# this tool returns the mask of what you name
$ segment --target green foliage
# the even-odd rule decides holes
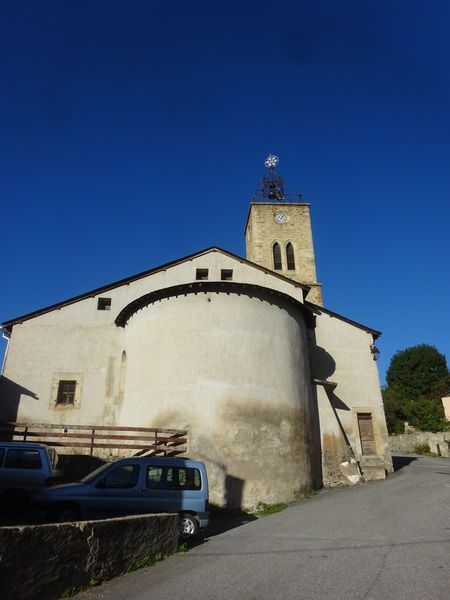
[[[398,352],[393,356],[385,378],[389,386],[383,390],[383,396],[387,425],[389,433],[403,433],[405,421],[416,428],[425,431],[441,431],[445,426],[444,415],[441,398],[444,392],[450,388],[450,373],[447,367],[445,356],[439,353],[437,349],[427,344],[422,344]]]
[[[256,509],[255,514],[259,516],[265,516],[279,512],[287,508],[287,504],[283,503],[269,504],[262,502],[258,502]]]
[[[71,587],[66,590],[60,597],[62,599],[73,597],[75,595],[81,593],[89,588],[94,587],[101,585],[102,581],[96,578],[91,578],[87,584],[83,586]]]
[[[189,546],[187,542],[184,542],[180,544],[178,548],[178,553],[185,553],[189,551]]]
[[[382,391],[387,426],[388,432],[392,434],[397,433],[404,433],[404,422],[408,421],[405,410],[405,404],[402,396],[399,391],[387,388]]]
[[[441,431],[445,428],[444,411],[442,406],[441,397],[450,387],[450,375],[445,358],[435,347],[427,344],[420,344],[398,352],[393,356],[386,374],[387,387],[383,391],[383,400],[387,426],[389,433],[403,433],[405,421],[417,429],[424,431]]]
[[[64,599],[69,598],[81,592],[87,588],[83,587],[70,587],[72,588],[68,588],[65,592],[64,591],[60,597],[62,599]]]
[[[404,432],[404,422],[407,422],[414,427],[422,431],[428,431],[435,432],[444,430],[446,425],[442,403],[437,401],[426,398],[419,398],[412,400],[405,399],[399,390],[384,389],[383,396],[388,432],[392,434]]]
[[[444,355],[440,354],[436,348],[427,344],[422,344],[397,352],[392,359],[386,375],[388,388],[400,390],[405,399],[410,400],[420,398],[439,399],[446,390],[450,388],[450,375]]]
[[[161,553],[157,553],[157,554],[150,556],[144,558],[137,561],[128,567],[127,572],[132,572],[142,568],[150,567],[163,560],[164,560],[165,556]]]
[[[128,567],[127,572],[132,572],[142,568],[151,566],[165,559],[165,555],[158,553],[152,556],[149,556],[137,561]],[[86,585],[82,586],[68,588],[60,597],[62,599],[69,598],[75,595],[83,592],[90,588],[98,586],[102,584],[102,580],[92,577]]]
[[[425,444],[420,444],[415,446],[414,448],[414,452],[417,454],[426,455],[430,453],[430,447],[428,443],[423,443]]]
[[[434,432],[443,430],[445,425],[444,414],[442,403],[425,398],[417,398],[419,399],[409,401],[406,407],[407,420],[414,427],[423,431],[430,431]]]

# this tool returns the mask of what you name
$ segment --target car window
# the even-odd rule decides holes
[[[159,467],[149,466],[147,472],[147,487],[151,489],[193,490],[197,490],[201,489],[201,478],[199,469],[184,467],[177,467],[163,466]]]
[[[5,466],[6,468],[29,469],[40,469],[42,465],[41,457],[39,451],[35,450],[21,449],[8,449],[6,455]]]
[[[123,489],[135,487],[137,485],[139,476],[139,465],[123,465],[111,471],[97,484],[97,487],[106,488]]]
[[[81,483],[89,483],[95,479],[100,473],[110,468],[110,463],[107,463],[102,465],[90,473],[80,480]]]

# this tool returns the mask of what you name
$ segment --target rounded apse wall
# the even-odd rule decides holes
[[[219,505],[253,507],[259,502],[289,501],[311,488],[313,479],[311,455],[314,423],[305,324],[300,308],[282,298],[270,296],[270,300],[259,297],[222,291],[172,296],[146,305],[130,316],[125,327],[125,347],[127,362],[120,422],[134,425],[188,429],[189,443],[189,457],[206,461],[210,483],[210,501]]]

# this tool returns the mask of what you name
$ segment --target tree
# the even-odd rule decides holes
[[[382,391],[387,427],[389,433],[404,433],[404,422],[408,420],[405,410],[405,404],[402,395],[394,389],[386,388]]]
[[[413,426],[423,430],[435,431],[442,430],[445,424],[441,397],[450,387],[450,373],[447,367],[445,356],[439,353],[436,348],[427,344],[421,344],[396,353],[391,360],[386,376],[387,386],[383,391],[387,424],[389,432],[397,433],[403,430],[403,424],[406,420]]]
[[[450,387],[450,375],[444,355],[439,353],[435,347],[426,344],[422,344],[397,352],[392,359],[386,375],[386,380],[389,388],[398,388],[407,399],[414,399],[422,397],[436,400],[441,398],[442,394]]]

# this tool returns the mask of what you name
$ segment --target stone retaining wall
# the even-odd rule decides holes
[[[159,554],[169,554],[177,551],[179,535],[179,516],[175,514],[131,516],[107,520],[45,525],[4,527],[0,529],[0,575],[2,600],[50,600],[58,598],[70,589],[86,586],[95,581],[102,581],[123,573],[138,561]]]
[[[414,432],[410,433],[389,436],[389,440],[391,451],[410,453],[414,453],[416,446],[428,444],[430,448],[430,451],[442,456],[449,456],[449,452],[450,432],[440,432],[436,433],[428,432]]]

